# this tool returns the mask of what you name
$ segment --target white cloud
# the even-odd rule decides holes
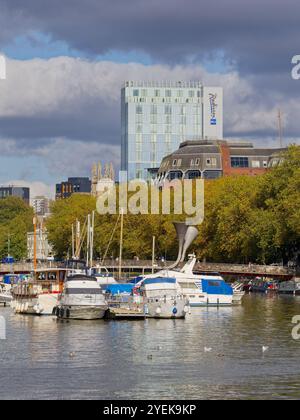
[[[7,79],[0,84],[0,115],[2,119],[0,137],[1,156],[32,156],[43,161],[53,179],[74,175],[89,175],[91,166],[94,161],[112,161],[117,168],[120,157],[120,88],[125,80],[200,80],[207,85],[219,85],[224,87],[224,102],[225,130],[232,137],[244,138],[255,138],[261,132],[261,146],[274,137],[274,143],[277,138],[277,107],[282,108],[286,136],[290,138],[289,132],[296,133],[300,130],[299,123],[300,102],[294,99],[272,91],[262,93],[255,86],[255,80],[242,78],[235,70],[227,73],[209,73],[201,65],[180,65],[172,67],[165,65],[146,65],[135,63],[96,62],[67,57],[60,57],[47,60],[37,59],[25,61],[7,59]],[[9,127],[5,132],[4,121]],[[92,129],[94,134],[90,136]]]

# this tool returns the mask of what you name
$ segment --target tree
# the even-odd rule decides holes
[[[8,251],[17,261],[27,257],[27,232],[32,230],[33,214],[33,209],[28,206],[24,201],[16,197],[7,197],[7,198],[0,200],[0,258],[2,259],[8,255]],[[8,249],[8,243],[10,243],[10,249]]]

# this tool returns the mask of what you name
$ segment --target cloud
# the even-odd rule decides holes
[[[206,85],[218,85],[224,88],[225,137],[253,139],[262,146],[274,138],[274,146],[277,141],[277,111],[281,107],[284,118],[284,133],[287,141],[297,139],[300,126],[299,118],[300,106],[296,93],[291,95],[269,89],[257,89],[258,81],[257,77],[242,77],[237,71],[231,70],[225,73],[210,73],[199,64],[179,65],[146,65],[135,63],[126,63],[102,62],[65,57],[59,57],[46,60],[38,59],[24,61],[7,60],[7,79],[0,84],[0,139],[1,157],[10,157],[33,158],[47,169],[50,179],[57,181],[63,177],[74,175],[86,176],[90,174],[91,164],[96,161],[112,161],[118,170],[120,159],[120,88],[125,80],[173,80],[200,80]],[[28,167],[24,167],[24,179],[32,178],[32,164],[28,162]],[[43,175],[36,173],[35,179]]]
[[[19,33],[29,37],[32,31],[39,31],[52,37],[53,42],[60,41],[66,42],[70,47],[94,56],[116,50],[125,52],[138,51],[151,56],[156,62],[175,63],[201,62],[205,59],[214,57],[221,52],[226,62],[234,63],[243,74],[264,73],[275,73],[288,74],[290,59],[298,51],[299,19],[300,5],[298,0],[254,0],[250,1],[230,0],[151,0],[85,0],[72,0],[44,2],[42,6],[40,0],[1,0],[2,13],[0,43],[5,46],[10,38],[12,42]]]
[[[37,196],[45,196],[49,198],[54,198],[55,192],[54,188],[52,185],[48,185],[42,182],[29,182],[25,180],[13,180],[13,179],[2,185],[10,185],[30,188],[30,197],[31,199]]]

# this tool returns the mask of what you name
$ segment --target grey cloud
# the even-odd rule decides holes
[[[34,30],[40,30],[52,35],[54,40],[63,40],[73,47],[91,54],[102,54],[113,49],[124,51],[136,50],[145,52],[161,62],[177,63],[192,60],[198,62],[218,51],[223,51],[226,59],[230,62],[234,62],[245,75],[253,72],[262,73],[279,72],[283,74],[289,69],[290,58],[298,51],[300,4],[298,0],[254,0],[250,1],[232,0],[151,0],[85,0],[66,0],[62,2],[58,0],[43,2],[39,0],[1,0],[0,4],[4,5],[11,18],[17,19],[21,16],[20,23],[24,30],[30,26]]]

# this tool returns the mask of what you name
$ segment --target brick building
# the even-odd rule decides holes
[[[252,143],[241,141],[237,142],[221,140],[200,140],[198,141],[186,141],[181,144],[178,150],[163,158],[160,167],[156,176],[156,182],[161,186],[165,180],[182,179],[194,179],[198,178],[209,179],[215,179],[223,176],[236,175],[256,175],[263,174],[269,167],[279,163],[281,158],[281,153],[287,149],[261,148],[256,148]]]

